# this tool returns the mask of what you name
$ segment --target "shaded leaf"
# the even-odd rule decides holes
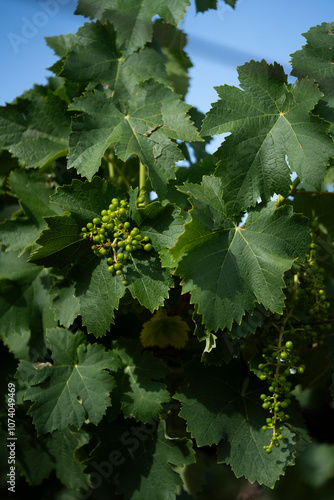
[[[157,381],[165,378],[167,373],[166,367],[161,360],[154,358],[151,352],[142,352],[141,346],[138,341],[120,339],[113,342],[113,347],[112,351],[113,355],[118,357],[118,368],[114,375],[117,385],[117,389],[113,392],[112,399],[114,405],[114,398],[119,401],[125,418],[132,416],[138,421],[146,422],[158,415],[163,413],[163,408],[162,403],[166,403],[171,399],[164,383]]]
[[[18,98],[15,104],[9,104],[5,107],[0,107],[0,146],[6,149],[20,160],[25,163],[28,168],[32,168],[41,167],[58,158],[67,154],[68,146],[68,137],[70,130],[70,118],[67,112],[67,105],[61,98],[49,91],[46,97],[31,92],[28,99]]]
[[[141,343],[145,347],[157,346],[163,348],[169,345],[178,349],[184,347],[188,339],[188,333],[190,329],[187,323],[178,315],[168,316],[166,311],[162,309],[159,309],[150,320],[144,323],[140,336]]]
[[[0,225],[0,234],[1,242],[7,247],[6,250],[12,250],[19,251],[19,256],[28,250],[33,247],[41,231],[46,225],[42,218],[63,212],[59,207],[50,204],[50,196],[54,193],[54,189],[48,175],[37,171],[18,170],[11,173],[9,177],[9,186],[11,195],[17,197],[26,216],[19,216],[15,213],[11,219]]]
[[[174,397],[182,402],[181,416],[187,420],[187,427],[198,446],[218,444],[218,462],[229,463],[237,477],[244,476],[251,482],[257,481],[272,488],[275,483],[284,472],[286,467],[294,464],[296,437],[289,429],[284,430],[284,441],[280,448],[274,448],[271,455],[267,455],[263,449],[268,441],[268,436],[261,428],[265,419],[265,411],[262,409],[260,395],[263,389],[257,378],[249,376],[243,364],[234,361],[220,367],[204,367],[197,359],[187,365],[187,375],[188,385],[180,389]]]
[[[56,325],[50,309],[50,299],[48,295],[48,290],[52,281],[45,270],[26,262],[27,254],[19,258],[16,252],[3,253],[1,257],[0,270],[0,313],[1,317],[0,332],[3,342],[18,359],[35,359],[44,346],[43,339],[43,333],[46,329]]]
[[[21,360],[16,376],[20,380],[27,382],[29,386],[23,399],[34,402],[27,413],[33,417],[33,421],[38,433],[47,433],[57,429],[61,431],[71,424],[79,429],[87,418],[94,424],[97,425],[110,405],[110,399],[109,394],[115,386],[112,376],[105,370],[110,369],[110,358],[102,346],[95,344],[86,344],[84,334],[80,332],[73,334],[67,330],[58,328],[48,330],[47,337],[49,347],[52,352],[53,365],[46,363],[40,365]]]

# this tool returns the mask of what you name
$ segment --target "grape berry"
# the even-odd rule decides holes
[[[93,218],[92,222],[87,223],[87,225],[81,229],[81,236],[94,244],[90,247],[95,254],[101,258],[107,258],[108,272],[112,273],[117,276],[121,276],[123,285],[128,285],[123,275],[123,268],[127,264],[130,254],[134,251],[141,249],[148,252],[153,248],[148,236],[142,236],[138,227],[131,227],[131,223],[127,220],[129,205],[126,200],[120,200],[113,198],[111,203],[107,209],[101,211],[101,216]]]

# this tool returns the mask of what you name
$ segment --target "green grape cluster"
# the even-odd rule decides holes
[[[269,318],[262,328],[262,333],[259,337],[261,342],[266,345],[262,348],[263,362],[258,365],[261,380],[267,380],[269,395],[261,394],[262,407],[270,412],[270,416],[266,420],[266,424],[261,428],[265,431],[272,429],[271,443],[263,448],[267,453],[271,453],[273,446],[279,447],[283,436],[282,432],[284,423],[290,417],[285,411],[290,404],[293,384],[286,379],[294,374],[303,374],[306,367],[302,363],[295,346],[298,346],[298,351],[323,344],[323,337],[332,327],[329,317],[330,305],[324,288],[324,269],[318,266],[316,259],[317,250],[318,222],[312,221],[312,241],[305,260],[299,267],[293,267],[286,279],[286,304],[282,315],[275,315]],[[268,340],[274,336],[278,339],[277,343]],[[283,340],[287,335],[290,340]]]
[[[101,216],[93,218],[92,222],[87,223],[87,225],[81,229],[81,236],[94,244],[90,247],[95,254],[101,258],[107,258],[108,272],[120,277],[121,275],[123,284],[128,285],[123,274],[125,265],[128,263],[129,255],[136,250],[142,249],[148,253],[153,247],[148,236],[142,236],[138,227],[132,226],[128,219],[129,209],[129,203],[125,200],[120,200],[113,198],[108,208],[101,211]],[[136,203],[141,203],[142,198],[138,198]]]
[[[319,266],[316,259],[317,249],[317,231],[318,225],[317,221],[313,221],[311,235],[313,240],[310,246],[305,262],[300,267],[294,277],[294,284],[290,285],[288,292],[293,300],[295,310],[298,311],[298,316],[302,319],[300,323],[295,323],[291,324],[291,329],[293,334],[297,334],[300,338],[307,340],[313,344],[323,345],[324,341],[324,337],[332,327],[329,315],[331,306],[325,290],[324,279],[325,269]]]
[[[262,407],[270,412],[271,416],[266,419],[266,424],[262,428],[263,431],[272,430],[272,437],[269,445],[263,447],[267,453],[271,453],[273,446],[279,447],[283,436],[282,432],[284,427],[281,425],[291,417],[285,411],[291,402],[291,398],[292,382],[286,380],[290,375],[297,372],[300,374],[304,373],[305,365],[300,364],[300,358],[294,351],[294,346],[291,340],[286,341],[283,346],[283,332],[280,333],[278,345],[271,344],[264,348],[262,356],[264,362],[259,364],[258,369],[263,373],[259,376],[261,380],[267,380],[269,396],[261,393]]]

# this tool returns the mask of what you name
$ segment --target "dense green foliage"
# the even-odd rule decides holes
[[[16,489],[24,491],[26,481],[36,498],[154,500],[233,498],[253,488],[259,498],[299,498],[290,487],[297,476],[301,497],[332,499],[334,436],[333,432],[334,302],[334,182],[333,169],[334,95],[334,22],[311,28],[305,35],[306,45],[291,56],[295,83],[289,83],[281,64],[251,61],[238,68],[240,88],[224,85],[217,87],[218,99],[205,116],[185,102],[190,62],[185,50],[186,36],[176,27],[186,14],[189,0],[78,0],[77,13],[91,19],[75,33],[46,39],[59,58],[46,86],[37,85],[0,110],[0,163],[1,225],[0,296],[3,390],[14,381],[16,389]],[[214,134],[230,133],[213,156],[206,152],[206,145]],[[198,12],[217,8],[216,0],[196,0]],[[0,436],[5,443],[8,430],[6,410],[1,413]],[[5,456],[1,486],[7,495],[7,460]],[[314,477],[308,472],[319,462],[323,472]],[[319,421],[323,431],[319,436],[314,422]],[[188,166],[175,166],[179,160],[187,160]]]

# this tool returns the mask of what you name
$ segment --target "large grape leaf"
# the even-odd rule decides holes
[[[155,417],[163,412],[162,403],[166,403],[171,399],[164,383],[157,381],[165,378],[167,371],[166,367],[161,360],[153,357],[152,353],[148,351],[142,353],[142,347],[139,341],[119,339],[113,342],[112,353],[118,358],[117,371],[113,372],[117,385],[117,387],[112,396],[112,401],[119,400],[125,418],[133,416],[136,420],[146,422]]]
[[[72,123],[72,130],[70,137],[69,166],[77,169],[79,173],[91,179],[100,166],[102,157],[108,148],[115,148],[118,157],[124,161],[132,154],[137,155],[142,163],[147,166],[153,187],[157,192],[165,190],[168,180],[175,177],[174,170],[174,163],[183,157],[177,146],[171,139],[179,139],[185,141],[194,141],[198,140],[197,132],[186,113],[189,108],[172,90],[156,82],[150,80],[136,87],[121,111],[115,105],[112,99],[104,92],[96,91],[92,94],[88,94],[76,100],[70,105],[71,109],[82,112]]]
[[[154,500],[176,500],[178,491],[183,482],[179,470],[187,464],[194,463],[195,457],[191,441],[187,439],[173,439],[167,435],[164,421],[158,418],[152,419],[146,424],[138,423],[129,418],[125,420],[119,419],[107,425],[102,422],[99,427],[100,434],[105,437],[93,453],[93,467],[89,467],[89,472],[99,472],[102,476],[114,481],[117,477],[117,490],[124,500],[146,500],[154,498]]]
[[[169,81],[166,73],[163,56],[151,47],[146,47],[126,57],[122,56],[117,48],[115,33],[112,26],[108,23],[104,25],[98,22],[87,23],[79,29],[75,36],[76,42],[68,52],[64,61],[61,76],[77,82],[104,83],[112,92],[113,99],[126,102],[137,84],[153,77],[155,80],[169,86]]]
[[[53,364],[49,363],[38,364],[21,361],[17,372],[16,377],[29,385],[24,397],[25,401],[34,401],[27,413],[33,417],[33,421],[38,433],[44,433],[51,432],[56,429],[60,431],[71,425],[80,428],[86,419],[96,425],[99,423],[106,411],[107,407],[111,405],[109,394],[115,386],[113,378],[106,370],[110,369],[110,357],[103,347],[96,344],[87,344],[83,333],[78,331],[75,335],[67,329],[55,328],[47,331],[47,340],[49,348],[52,352]]]
[[[273,312],[281,313],[284,305],[284,295],[281,289],[285,286],[283,278],[284,272],[288,270],[296,259],[303,258],[310,242],[310,238],[306,224],[306,218],[294,215],[291,207],[285,207],[275,210],[275,203],[271,202],[265,207],[260,206],[250,212],[245,223],[238,227],[234,221],[225,217],[225,208],[221,198],[219,179],[214,177],[204,177],[201,185],[186,184],[182,190],[191,194],[191,202],[193,206],[191,213],[192,220],[185,225],[185,231],[178,239],[177,243],[170,251],[174,259],[182,257],[175,273],[182,278],[183,292],[191,292],[191,302],[199,305],[198,312],[203,315],[203,319],[208,330],[231,329],[233,321],[240,323],[245,312],[252,313],[256,301]]]
[[[168,23],[177,26],[183,18],[187,8],[190,4],[190,0],[83,0],[79,0],[76,13],[87,17],[99,19],[103,21],[109,20],[114,26],[117,33],[118,43],[124,55],[128,55],[143,47],[147,42],[151,41],[152,35],[152,18],[157,14]]]
[[[12,250],[19,251],[19,255],[21,255],[35,244],[35,241],[46,224],[42,217],[53,215],[62,211],[59,207],[50,204],[49,198],[54,193],[54,189],[47,174],[39,171],[33,171],[19,170],[11,173],[9,177],[9,187],[11,196],[17,197],[23,210],[25,215],[14,214],[11,219],[0,225],[0,235],[1,243],[7,246],[6,250]]]
[[[201,135],[211,135],[231,132],[215,154],[219,160],[216,174],[222,178],[222,182],[227,213],[236,214],[256,204],[260,197],[265,204],[274,193],[287,197],[291,181],[290,174],[295,171],[302,181],[318,190],[321,187],[329,157],[334,156],[334,145],[328,134],[328,123],[310,113],[322,96],[316,85],[310,80],[306,79],[299,81],[293,86],[287,84],[287,78],[282,67],[276,63],[272,65],[263,60],[259,62],[252,61],[238,68],[239,79],[242,89],[225,85],[216,88],[220,100],[213,104],[203,124]]]
[[[320,101],[316,108],[316,113],[320,113],[321,116],[332,123],[331,128],[332,133],[334,133],[333,125],[334,119],[334,63],[333,44],[334,22],[320,24],[311,28],[308,32],[303,34],[307,41],[305,46],[291,55],[291,62],[293,69],[291,74],[301,79],[307,76],[315,79],[324,95]]]
[[[0,107],[0,146],[8,150],[13,155],[26,164],[27,167],[32,168],[41,167],[59,157],[66,155],[68,150],[68,137],[70,130],[70,117],[67,111],[67,103],[55,94],[49,91],[46,96],[31,92],[28,98],[18,98],[15,104],[8,104],[4,107]]]
[[[43,341],[43,333],[48,328],[56,326],[50,307],[50,298],[47,293],[52,281],[44,269],[26,262],[27,254],[22,255],[19,259],[17,252],[2,252],[0,263],[0,314],[1,318],[0,333],[2,340],[11,352],[19,359],[35,359],[41,352],[44,346]]]
[[[187,428],[199,446],[218,444],[218,462],[229,463],[237,477],[244,476],[251,482],[257,481],[272,488],[275,483],[284,472],[286,467],[294,464],[296,438],[295,434],[288,429],[283,430],[284,440],[279,448],[274,448],[271,456],[265,453],[263,446],[268,444],[269,434],[262,431],[262,426],[265,421],[266,414],[261,405],[260,395],[263,391],[263,387],[256,377],[248,373],[244,365],[239,362],[231,361],[228,366],[214,367],[205,366],[196,359],[186,366],[187,385],[180,388],[174,397],[182,402],[180,416],[187,420]]]

